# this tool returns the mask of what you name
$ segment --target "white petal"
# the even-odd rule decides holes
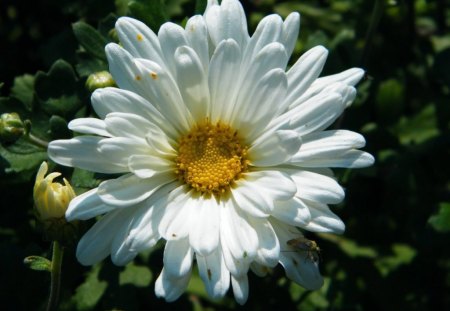
[[[250,160],[252,165],[261,167],[268,166],[273,166],[285,163],[294,155],[297,153],[302,143],[301,137],[297,132],[290,130],[280,130],[273,132],[269,132],[260,136],[248,150]]]
[[[167,240],[177,240],[187,236],[192,226],[192,220],[196,208],[197,198],[193,198],[193,191],[186,190],[186,187],[179,187],[170,193],[169,199],[162,219],[159,225],[159,233]]]
[[[117,85],[122,89],[132,91],[142,96],[144,91],[140,83],[137,82],[142,79],[140,69],[136,65],[134,59],[130,53],[126,50],[118,45],[114,43],[109,43],[105,48],[105,50],[107,57],[110,71]]]
[[[290,57],[294,49],[298,37],[300,25],[300,14],[296,12],[293,12],[288,15],[283,24],[283,31],[282,36],[280,41],[285,47],[288,57]]]
[[[128,164],[130,156],[138,154],[143,155],[150,154],[152,151],[150,147],[141,139],[138,140],[136,139],[124,137],[115,137],[111,138],[106,138],[102,140],[98,144],[98,150],[101,155],[107,160],[112,163],[117,163],[126,166],[128,169]]]
[[[232,275],[231,278],[231,282],[233,290],[233,293],[236,300],[240,305],[244,305],[248,298],[249,291],[249,287],[247,274],[245,274],[238,277],[236,277]]]
[[[163,158],[159,156],[143,155],[132,155],[129,159],[129,167],[130,171],[140,178],[149,178],[158,173],[162,173],[163,172],[167,173],[174,169],[174,165],[172,161]]]
[[[80,136],[67,140],[58,140],[50,142],[48,149],[48,154],[51,159],[57,163],[62,165],[74,167],[101,173],[119,173],[126,172],[127,170],[126,166],[121,163],[116,163],[108,161],[98,150],[98,144],[102,139],[101,137],[85,136]]]
[[[267,219],[261,219],[251,218],[250,221],[256,232],[258,236],[259,244],[257,255],[255,261],[265,266],[271,267],[275,267],[278,262],[280,250],[280,245],[277,237],[275,232],[270,223]]]
[[[82,220],[86,220],[94,217],[111,211],[117,208],[116,206],[106,205],[100,198],[97,193],[97,187],[75,197],[70,203],[66,212],[65,216],[68,221],[72,221],[77,219]]]
[[[260,135],[263,130],[274,116],[278,110],[278,106],[286,94],[287,82],[286,75],[282,69],[278,68],[266,73],[261,79],[254,81],[253,85],[248,88],[243,88],[243,91],[239,94],[232,119],[232,124],[234,128],[238,128],[240,132],[245,133],[245,137],[250,141],[254,140],[255,136]]]
[[[165,271],[164,267],[155,283],[155,292],[156,296],[164,298],[168,302],[172,302],[178,299],[183,293],[186,289],[189,282],[191,272],[180,278],[170,278]]]
[[[183,100],[180,91],[176,82],[170,73],[151,60],[137,59],[136,64],[141,73],[141,79],[137,82],[140,86],[142,88],[141,95],[148,99],[164,116],[171,124],[175,128],[184,133],[190,129],[192,124],[192,117]]]
[[[222,40],[233,39],[241,46],[245,47],[249,39],[246,20],[245,13],[240,2],[235,0],[223,0],[220,6],[210,6],[205,13],[205,18],[211,40],[214,46],[217,46]]]
[[[154,32],[143,23],[135,19],[127,17],[120,17],[117,21],[115,26],[121,42],[125,49],[129,51],[134,57],[150,59],[160,64],[164,64],[163,55],[158,38]]]
[[[184,102],[190,111],[195,120],[202,121],[209,115],[209,100],[208,79],[206,75],[201,62],[195,51],[191,47],[183,46],[177,49],[175,53],[175,71],[179,89],[183,98]]]
[[[273,122],[276,123],[281,122],[284,117],[290,118],[289,128],[296,131],[301,135],[305,135],[312,132],[324,129],[334,122],[342,113],[345,108],[342,96],[338,93],[332,93],[320,94],[310,99],[301,105],[287,112],[279,118],[281,119]]]
[[[226,202],[224,206],[220,208],[221,215],[220,234],[220,240],[224,258],[227,267],[231,274],[238,276],[246,274],[250,264],[255,256],[258,245],[257,235],[255,231],[248,222],[244,214],[238,212],[231,202]]]
[[[208,32],[206,24],[204,19],[201,15],[197,15],[190,18],[187,22],[185,27],[186,37],[188,40],[191,48],[193,48],[198,56],[203,67],[204,72],[207,73],[209,66],[209,53],[208,40],[204,39],[208,37]]]
[[[318,263],[310,259],[307,252],[300,252],[302,251],[295,252],[287,251],[285,252],[281,251],[279,261],[286,271],[286,276],[307,289],[313,290],[318,289],[323,285],[323,279],[318,268]],[[293,238],[296,230],[294,227],[287,226],[273,219],[270,219],[279,239],[281,245],[287,245],[287,241]]]
[[[361,168],[373,165],[375,161],[374,157],[370,154],[366,152],[358,150],[348,150],[336,154],[332,157],[314,158],[299,162],[289,162],[292,164],[297,166],[306,167],[334,167],[357,168]]]
[[[114,112],[118,113],[119,112],[130,113],[144,117],[152,123],[157,124],[159,128],[163,129],[166,134],[173,138],[178,135],[175,129],[169,125],[167,121],[158,110],[145,99],[135,93],[117,88],[106,88],[102,89],[97,89],[92,95],[91,99],[94,110],[98,114],[100,118],[105,118],[107,114]]]
[[[288,90],[287,95],[282,106],[284,108],[289,106],[291,109],[299,104],[296,100],[302,96],[303,94],[317,78],[321,72],[327,58],[328,52],[323,46],[316,46],[308,51],[300,57],[297,61],[287,73],[288,81]]]
[[[282,33],[283,23],[281,17],[277,14],[272,14],[267,16],[266,16],[258,23],[257,27],[248,44],[245,51],[244,56],[244,66],[248,65],[249,61],[251,61],[260,50],[261,50],[267,45],[274,42],[280,42],[280,38]]]
[[[179,185],[175,182],[163,186],[159,189],[145,201],[144,201],[147,207],[146,211],[139,216],[141,217],[135,217],[132,221],[125,246],[131,251],[139,252],[154,246],[160,238],[158,227],[165,209],[170,191],[174,190]]]
[[[175,52],[179,47],[188,45],[188,41],[186,37],[184,29],[180,26],[174,23],[168,22],[162,25],[158,33],[158,37],[161,45],[162,52],[165,58],[165,62],[173,75],[176,71],[176,65],[174,61],[174,56]]]
[[[197,254],[204,256],[211,254],[215,250],[216,250],[219,244],[219,234],[220,212],[218,202],[213,198],[201,198],[196,202],[198,202],[195,207],[195,216],[192,220],[192,227],[190,228],[189,237],[190,244]]]
[[[122,209],[113,211],[107,214],[94,224],[84,236],[82,237],[77,246],[76,256],[79,262],[84,265],[92,265],[102,260],[110,254],[111,246],[112,241],[116,235],[118,230],[124,223],[124,218],[126,218],[134,211],[133,207],[128,209]]]
[[[212,56],[209,69],[208,80],[211,98],[211,120],[213,123],[221,120],[222,122],[229,123],[236,97],[237,92],[241,61],[241,50],[235,41],[230,39],[221,42],[217,47]]]
[[[98,135],[101,136],[109,137],[112,135],[106,130],[105,121],[94,118],[79,118],[73,120],[69,122],[68,127],[71,130],[79,133],[88,134]]]
[[[175,179],[171,175],[162,173],[147,179],[142,179],[132,174],[124,175],[116,179],[104,181],[98,186],[98,194],[105,203],[117,206],[129,206],[141,202],[147,198],[159,187]]]
[[[239,208],[255,217],[265,217],[271,213],[274,208],[274,201],[290,199],[296,193],[297,189],[294,183],[287,174],[277,171],[256,171],[245,174],[245,177],[237,181],[236,182],[236,186],[232,191],[234,201]]]
[[[205,284],[206,290],[209,296],[214,299],[218,299],[224,297],[230,285],[230,274],[225,264],[220,247],[216,251],[207,256],[202,256],[196,253],[196,258],[198,266],[200,276]]]
[[[152,124],[150,121],[139,115],[128,113],[116,112],[112,112],[107,115],[105,119],[106,128],[112,135],[116,136],[127,137],[139,140],[145,140],[145,134],[149,131],[157,125]]]
[[[289,162],[299,166],[312,167],[363,167],[373,164],[374,159],[370,154],[354,149],[364,147],[365,141],[363,136],[354,132],[343,130],[333,130],[313,133],[303,136],[303,144],[298,153],[293,156]]]
[[[332,178],[315,172],[303,170],[286,170],[297,186],[297,191],[296,195],[300,198],[314,201],[326,204],[338,204],[345,198],[345,194],[341,186]]]
[[[289,252],[285,252],[280,254],[280,263],[284,268],[286,272],[286,276],[295,282],[307,289],[312,290],[316,290],[322,287],[323,283],[323,279],[320,273],[316,263],[309,259],[306,254],[302,254]]]
[[[308,206],[311,216],[311,220],[305,225],[301,227],[307,230],[315,232],[320,232],[342,234],[345,230],[345,225],[343,221],[336,215],[331,211],[327,205],[312,201],[304,200],[305,204]]]
[[[308,207],[303,201],[295,197],[289,200],[283,201],[277,201],[275,205],[272,215],[283,222],[289,224],[293,226],[304,226],[308,224],[311,219],[311,215]]]
[[[192,268],[192,264],[194,252],[190,246],[187,238],[185,239],[167,241],[164,251],[164,266],[165,272],[169,278],[177,279],[189,274]]]
[[[257,275],[257,276],[261,277],[265,277],[267,274],[269,270],[268,268],[256,262],[252,262],[251,266],[250,267],[251,271]]]

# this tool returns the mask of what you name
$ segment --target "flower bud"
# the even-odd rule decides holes
[[[20,138],[24,133],[24,124],[20,118],[19,114],[12,112],[14,113],[3,113],[0,117],[0,138],[1,142],[13,142]]]
[[[100,71],[102,72],[97,72],[90,75],[89,76],[86,82],[86,86],[89,91],[92,92],[97,89],[100,88],[111,87],[116,86],[115,82],[111,74],[107,71]]]
[[[64,179],[64,185],[63,185],[52,180],[62,174],[55,172],[44,177],[48,170],[48,166],[46,162],[43,162],[40,167],[36,177],[34,188],[34,196],[35,208],[37,212],[39,220],[44,221],[51,219],[63,218],[70,202],[75,196],[74,191],[68,181]]]

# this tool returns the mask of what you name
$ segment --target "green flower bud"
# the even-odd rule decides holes
[[[100,88],[111,87],[116,86],[115,82],[112,76],[109,72],[105,71],[100,71],[102,72],[97,72],[90,75],[89,76],[86,82],[86,86],[89,91],[92,92],[97,89]]]
[[[14,113],[3,113],[0,117],[0,138],[1,142],[13,142],[20,138],[24,134],[25,130],[23,122],[18,114],[13,112]]]

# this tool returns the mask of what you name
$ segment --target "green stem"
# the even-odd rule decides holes
[[[47,149],[49,144],[48,142],[41,139],[35,136],[30,133],[29,132],[27,136],[26,136],[29,142],[30,142],[37,146]]]
[[[49,311],[57,310],[58,303],[60,291],[61,275],[62,257],[63,259],[64,248],[60,245],[58,241],[53,241],[53,251],[51,269],[51,281],[50,294],[47,309]]]
[[[361,59],[361,64],[364,68],[369,58],[369,54],[370,54],[373,42],[374,36],[378,27],[379,22],[383,14],[384,10],[384,0],[375,0],[374,8],[372,14],[368,30],[367,31],[365,39],[365,44]]]

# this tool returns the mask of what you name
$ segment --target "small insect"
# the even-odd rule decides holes
[[[297,250],[298,251],[306,252],[307,259],[309,259],[314,262],[316,262],[320,260],[320,256],[321,250],[315,241],[307,239],[303,237],[299,237],[286,241],[287,245]]]

